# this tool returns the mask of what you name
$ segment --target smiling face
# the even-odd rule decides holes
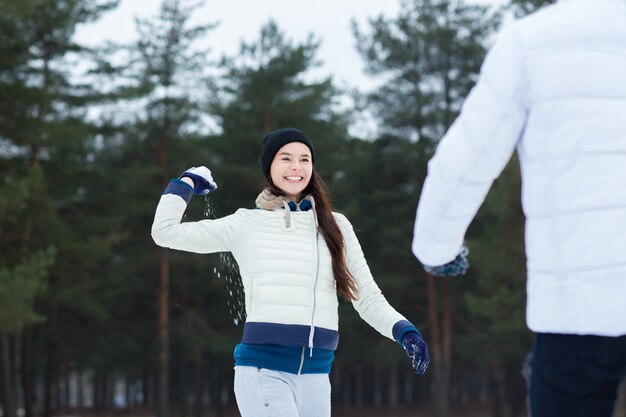
[[[308,146],[299,142],[290,142],[279,149],[272,162],[270,168],[270,177],[273,183],[286,194],[286,196],[296,203],[300,202],[302,195],[302,191],[306,188],[310,181],[313,167],[312,161],[311,152]]]

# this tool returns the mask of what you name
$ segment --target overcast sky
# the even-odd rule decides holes
[[[212,58],[217,59],[224,54],[231,55],[238,52],[241,41],[251,42],[258,38],[261,26],[273,18],[289,39],[299,42],[304,41],[311,32],[322,41],[317,57],[323,62],[323,66],[319,69],[320,75],[331,75],[338,86],[357,87],[363,90],[369,89],[375,82],[363,73],[363,63],[355,48],[355,42],[349,24],[354,17],[363,29],[368,19],[382,14],[389,17],[397,16],[400,0],[215,0],[207,0],[202,8],[196,12],[193,23],[220,22],[219,26],[208,34]],[[94,24],[80,26],[75,37],[81,44],[94,45],[106,40],[128,42],[136,38],[134,17],[146,18],[155,16],[159,12],[160,0],[122,0],[118,8],[107,14]],[[472,0],[473,3],[503,5],[507,0]]]

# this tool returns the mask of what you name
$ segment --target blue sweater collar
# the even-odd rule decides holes
[[[303,199],[302,199],[300,203],[296,203],[292,201],[289,201],[288,204],[292,212],[293,211],[298,211],[298,205],[299,207],[299,211],[307,211],[311,209],[312,207],[311,201],[305,198]]]

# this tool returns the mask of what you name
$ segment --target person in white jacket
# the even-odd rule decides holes
[[[452,275],[463,273],[467,266],[463,245],[466,230],[492,184],[517,148],[523,181],[522,200],[526,221],[527,287],[527,324],[534,333],[531,408],[533,417],[576,417],[610,416],[615,403],[617,388],[626,373],[626,0],[561,0],[513,23],[503,30],[485,58],[478,81],[464,102],[459,116],[442,139],[428,167],[428,174],[417,209],[412,252],[435,275]]]
[[[204,195],[217,188],[207,167],[190,168],[169,184],[159,202],[152,227],[153,240],[160,246],[197,253],[231,251],[238,263],[245,292],[246,319],[242,341],[235,349],[235,394],[242,417],[330,417],[330,385],[328,376],[338,342],[338,295],[351,302],[363,319],[383,335],[401,344],[411,359],[414,372],[423,375],[429,363],[427,346],[415,326],[389,305],[373,279],[351,225],[343,215],[331,211],[330,199],[321,179],[314,168],[315,152],[311,138],[293,127],[269,132],[262,140],[261,166],[268,185],[256,200],[257,209],[239,209],[234,214],[218,219],[180,223],[192,194]]]

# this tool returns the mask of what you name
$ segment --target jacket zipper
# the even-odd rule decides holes
[[[313,342],[315,330],[314,321],[315,312],[316,304],[316,290],[319,274],[319,266],[320,262],[319,257],[319,235],[317,219],[315,208],[313,202],[312,207],[314,221],[315,241],[316,265],[312,298],[312,303],[311,322],[308,346],[310,350],[310,357],[312,357]]]

